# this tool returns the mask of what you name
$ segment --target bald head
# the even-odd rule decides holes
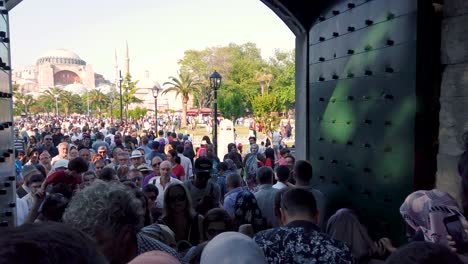
[[[171,162],[166,160],[166,161],[161,162],[160,167],[160,174],[162,177],[165,176],[170,176],[171,170],[172,170],[172,166]]]

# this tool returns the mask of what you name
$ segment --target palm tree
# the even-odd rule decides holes
[[[263,70],[259,71],[255,74],[255,78],[258,83],[259,81],[261,88],[261,95],[263,95],[265,91],[265,87],[268,94],[268,90],[273,79],[273,75],[271,73],[267,73],[266,71],[262,69]]]
[[[102,107],[106,107],[109,101],[107,96],[103,93],[102,93],[100,89],[96,89],[98,90],[93,90],[88,94],[89,96],[89,100],[91,105],[96,107],[98,111],[99,116],[101,116]]]
[[[55,103],[56,103],[56,99],[60,98],[64,98],[64,91],[61,89],[56,87],[52,87],[42,92],[42,94],[40,97],[41,101],[44,101],[48,103],[47,105],[50,109],[52,107],[49,107]]]
[[[199,91],[200,82],[191,76],[190,73],[179,73],[178,78],[171,76],[169,78],[170,81],[164,83],[163,86],[167,85],[170,86],[161,93],[165,94],[172,91],[176,91],[176,99],[180,93],[181,94],[182,104],[183,109],[182,110],[182,120],[181,125],[186,128],[187,124],[186,118],[187,112],[187,106],[189,99],[190,94]]]

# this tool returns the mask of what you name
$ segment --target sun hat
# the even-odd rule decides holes
[[[133,150],[131,154],[131,155],[130,159],[139,158],[143,157],[143,156],[139,150]]]
[[[153,171],[147,164],[142,164],[137,167],[137,168],[140,172]]]

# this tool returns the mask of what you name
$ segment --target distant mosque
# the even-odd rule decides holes
[[[88,63],[75,53],[66,49],[61,48],[48,51],[37,59],[34,65],[13,69],[12,74],[12,83],[19,85],[19,91],[24,94],[29,94],[36,98],[44,91],[50,88],[56,87],[74,93],[81,94],[91,90],[98,89],[104,93],[108,93],[112,90],[119,92],[119,77],[120,72],[117,57],[117,51],[115,54],[115,78],[113,83],[105,79],[103,75],[94,72],[92,65]],[[137,86],[138,90],[135,96],[144,102],[140,104],[133,104],[128,108],[132,109],[138,106],[154,112],[154,98],[151,90],[156,86],[163,88],[158,82],[150,78],[149,72],[145,71],[143,78],[138,79],[132,74],[132,81],[138,80]],[[175,92],[170,92],[163,95],[161,90],[159,94],[157,101],[158,112],[163,112],[168,110],[181,111],[182,105],[180,95],[175,99]],[[130,71],[130,61],[128,45],[126,42],[123,69],[121,73],[123,79]],[[192,107],[193,98],[191,97],[189,101],[188,110]]]

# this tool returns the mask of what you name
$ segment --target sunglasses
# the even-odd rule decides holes
[[[45,140],[52,140],[52,138],[45,138]]]
[[[156,167],[160,165],[162,163],[160,162],[158,163],[156,163],[152,164],[152,167]]]
[[[186,200],[186,196],[183,194],[179,194],[181,195],[172,196],[168,196],[169,203],[170,202],[181,202]]]
[[[134,178],[128,179],[133,182],[142,181],[143,178],[141,177],[136,177]]]
[[[226,231],[222,229],[219,230],[217,229],[209,229],[205,232],[211,236],[214,236],[224,232]]]

